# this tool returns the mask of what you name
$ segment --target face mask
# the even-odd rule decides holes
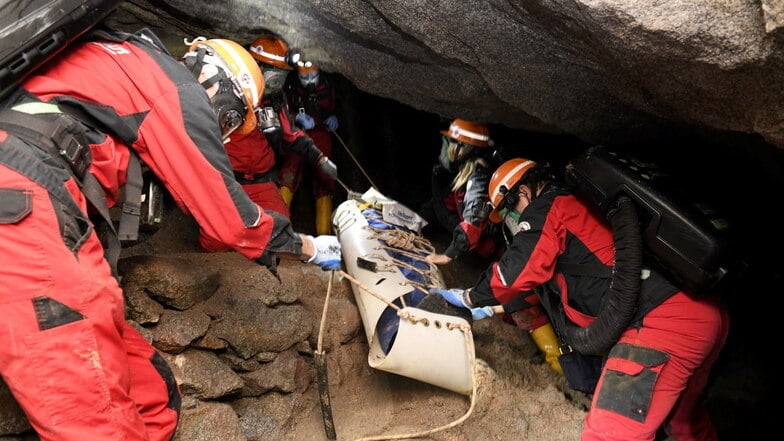
[[[509,229],[510,233],[513,235],[517,234],[520,230],[520,226],[519,226],[521,214],[513,210],[507,209],[503,209],[500,214],[503,218],[505,226]]]
[[[303,73],[298,74],[299,81],[303,87],[307,87],[311,86],[315,87],[318,84],[319,74],[318,70],[313,72]]]
[[[286,71],[281,69],[273,68],[269,68],[265,67],[263,70],[263,74],[265,85],[264,96],[275,93],[281,90],[286,78]]]
[[[242,125],[244,121],[245,111],[245,106],[242,100],[234,93],[231,81],[224,78],[219,81],[219,90],[210,100],[212,109],[217,118],[222,130],[222,135],[225,140],[231,133]]]
[[[442,137],[442,144],[440,153],[439,158],[439,162],[443,168],[450,172],[453,172],[452,168],[452,162],[450,159],[449,151],[450,141],[447,137]]]

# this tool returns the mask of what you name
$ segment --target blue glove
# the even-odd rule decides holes
[[[454,306],[469,309],[472,315],[472,319],[475,321],[491,317],[496,314],[490,306],[471,308],[465,303],[465,290],[461,289],[449,289],[449,290],[437,288],[429,289],[429,293],[441,295],[446,301]]]
[[[299,112],[295,118],[296,123],[304,130],[309,130],[315,127],[315,122],[313,118],[304,112]]]
[[[340,270],[342,261],[341,246],[336,236],[330,235],[322,235],[314,238],[313,236],[306,236],[313,242],[314,248],[314,255],[305,263],[314,263],[320,266],[324,270]]]
[[[327,118],[323,122],[326,127],[331,131],[336,131],[338,127],[338,120],[336,116],[332,115]]]
[[[464,289],[451,289],[431,288],[428,293],[441,295],[446,301],[454,306],[471,309],[465,302],[464,297]]]
[[[496,314],[490,306],[483,307],[471,308],[472,317],[474,321],[481,320],[490,317]]]

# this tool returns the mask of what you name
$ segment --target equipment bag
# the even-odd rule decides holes
[[[112,12],[121,4],[121,0],[0,0],[0,67],[0,99],[13,89],[30,72],[102,20]]]
[[[642,162],[632,157],[598,146],[589,149],[567,165],[565,175],[567,183],[573,187],[575,195],[595,206],[604,214],[620,195],[628,196],[637,206],[644,248],[656,263],[678,283],[693,293],[702,293],[716,286],[734,265],[729,234],[729,222],[718,215],[709,204],[693,199],[693,195],[685,196],[674,181],[654,164]]]

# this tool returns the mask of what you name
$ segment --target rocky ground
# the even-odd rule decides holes
[[[140,290],[130,282],[142,276],[145,291],[154,292],[159,286],[188,287],[179,302],[204,288],[204,300],[191,299],[192,311],[206,311],[213,319],[209,332],[194,343],[180,344],[177,339],[191,331],[198,320],[190,319],[188,328],[171,331],[172,317],[180,314],[135,306],[131,315],[144,324],[142,328],[170,362],[184,393],[182,418],[174,441],[327,440],[324,421],[320,406],[313,355],[327,291],[331,296],[325,326],[324,345],[334,426],[338,440],[422,439],[458,441],[516,439],[547,441],[578,440],[589,397],[570,390],[563,379],[548,368],[527,335],[496,317],[475,323],[472,332],[477,351],[476,394],[465,396],[411,379],[370,368],[367,361],[368,347],[349,282],[339,279],[330,291],[327,273],[295,261],[283,261],[280,285],[262,268],[233,253],[206,254],[197,249],[195,223],[173,209],[164,228],[142,244],[125,249],[126,262],[153,258],[151,267],[126,279],[127,295]],[[769,365],[763,364],[757,352],[761,340],[747,338],[761,328],[745,314],[738,314],[728,345],[715,370],[705,401],[724,441],[762,439],[774,424],[775,383]],[[259,374],[249,373],[240,357],[203,358],[203,352],[193,353],[209,347],[219,353],[224,350],[209,337],[218,332],[232,332],[232,317],[254,316],[254,312],[230,310],[243,308],[238,299],[257,298],[270,308],[293,307],[304,310],[292,332],[304,335],[304,340],[280,352],[267,351],[253,359],[264,368]],[[486,262],[468,257],[442,269],[448,287],[469,287]],[[204,278],[198,287],[189,281],[153,280],[156,271],[167,270]],[[1,436],[0,440],[32,441],[38,438],[30,432]],[[439,232],[431,238],[437,249],[443,249],[448,237]],[[146,319],[144,311],[158,311],[158,324]],[[170,266],[173,261],[188,263],[183,267]],[[214,286],[214,272],[220,274],[220,282]],[[302,219],[297,227],[306,231]]]

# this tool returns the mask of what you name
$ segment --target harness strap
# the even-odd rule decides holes
[[[143,185],[143,178],[141,168],[141,162],[137,154],[133,149],[129,149],[131,153],[127,173],[124,201],[122,206],[122,210],[118,228],[118,236],[119,240],[126,240],[133,241],[137,240],[139,228],[141,211],[141,197]]]
[[[23,140],[29,144],[45,151],[52,157],[61,161],[73,174],[87,200],[101,216],[106,226],[107,234],[103,237],[105,257],[111,266],[113,275],[117,277],[117,263],[120,253],[120,242],[109,213],[104,191],[100,184],[92,174],[87,172],[91,161],[91,154],[88,144],[78,141],[72,130],[74,124],[81,124],[62,113],[57,114],[54,120],[43,119],[40,112],[30,114],[11,109],[3,108],[0,111],[0,127]],[[48,191],[52,192],[51,185],[45,185]]]
[[[18,105],[14,109],[0,108],[0,126],[38,147],[43,149],[53,157],[64,161],[77,177],[80,180],[86,173],[92,159],[91,151],[84,140],[77,139],[76,134],[82,135],[78,122],[61,113],[55,105],[43,103],[27,103]],[[54,120],[35,116],[43,114],[54,114]]]
[[[264,173],[246,173],[234,171],[234,176],[238,183],[243,185],[269,182],[273,182],[278,183],[278,176],[277,172],[274,168]]]

